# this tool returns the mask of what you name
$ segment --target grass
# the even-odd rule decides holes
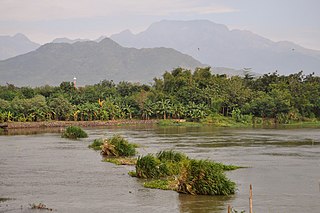
[[[316,128],[320,127],[320,121],[314,120],[316,121],[308,121],[294,122],[287,124],[281,125],[279,126],[288,127],[292,127],[307,128]]]
[[[118,165],[136,165],[137,159],[133,158],[121,158],[117,157],[119,158],[106,158],[102,161],[112,163]]]
[[[113,156],[117,157],[121,156],[124,157],[133,156],[136,154],[136,150],[134,149],[138,146],[135,144],[129,143],[128,141],[121,136],[119,135],[114,135],[114,136],[105,140],[103,140],[104,142],[102,146],[101,144],[101,151],[102,155],[109,156]],[[95,142],[98,143],[100,142]]]
[[[87,138],[88,136],[86,132],[80,127],[76,126],[70,126],[66,128],[64,132],[63,132],[61,137],[66,138],[74,139],[83,138]]]
[[[101,146],[103,145],[104,141],[102,138],[98,138],[100,139],[95,139],[92,144],[91,144],[87,147],[90,148],[97,151],[97,150],[101,150]]]
[[[168,119],[164,120],[159,120],[157,123],[157,125],[161,127],[174,126],[191,127],[199,127],[203,126],[203,124],[198,122],[188,122],[179,120],[175,120]]]
[[[234,194],[236,189],[236,184],[227,178],[222,169],[220,165],[214,162],[206,160],[197,160],[191,159],[182,169],[178,179],[178,192],[189,194],[198,195],[227,195]]]
[[[144,183],[144,187],[149,188],[158,189],[167,190],[171,190],[170,186],[169,185],[169,181],[165,179],[164,180],[160,179],[156,180],[152,180]]]
[[[163,162],[163,161],[176,162],[180,162],[180,161],[188,159],[188,158],[185,154],[180,152],[176,152],[172,150],[167,150],[169,151],[162,151],[158,152],[156,156],[159,160]]]
[[[252,127],[252,124],[248,124],[240,122],[236,122],[232,117],[228,117],[217,114],[212,114],[214,115],[211,115],[206,118],[201,120],[201,123],[205,124],[209,124],[218,127],[235,127],[233,128],[240,127]]]
[[[149,188],[168,189],[183,193],[197,195],[227,195],[234,194],[236,189],[236,184],[227,178],[224,172],[240,168],[236,166],[219,163],[207,160],[201,160],[189,159],[185,154],[171,150],[169,151],[162,151],[154,155],[150,154],[138,158],[136,166],[136,171],[132,172],[132,176],[135,176],[139,178],[152,179],[151,181],[145,183],[145,186]]]

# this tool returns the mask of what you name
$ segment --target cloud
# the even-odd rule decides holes
[[[206,0],[138,0],[134,1],[130,0],[80,0],[0,0],[0,21],[30,21],[53,20],[60,19],[81,18],[115,16],[122,16],[143,15],[147,16],[154,15],[158,15],[167,16],[165,15],[193,14],[228,13],[238,11],[233,8],[218,4],[213,4],[214,1]]]

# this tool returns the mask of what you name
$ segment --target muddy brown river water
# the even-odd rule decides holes
[[[68,213],[131,212],[154,213],[159,212],[202,212],[225,213],[229,204],[239,211],[244,210],[248,212],[249,185],[253,184],[253,208],[255,213],[315,213],[320,211],[320,129],[238,129],[203,127],[164,127],[139,126],[135,127],[115,127],[88,129],[89,138],[75,141],[61,138],[58,130],[42,131],[31,131],[38,134],[26,134],[29,132],[15,132],[19,135],[0,135],[0,212],[41,212],[31,209],[29,205],[35,203],[43,203],[56,212]],[[110,163],[102,162],[99,153],[86,148],[95,138],[111,136],[116,133],[120,134],[130,141],[142,145],[138,150],[139,154],[154,153],[164,149],[172,149],[184,152],[192,158],[213,160],[225,163],[248,167],[227,173],[228,177],[237,183],[237,193],[232,196],[195,196],[179,194],[173,191],[166,191],[143,188],[143,181],[130,177],[127,173],[135,168],[130,166],[117,166]]]

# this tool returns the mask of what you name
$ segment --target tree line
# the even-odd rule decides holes
[[[47,85],[35,88],[27,87],[17,87],[11,84],[0,86],[0,122],[17,121],[23,122],[28,121],[36,121],[65,120],[81,121],[127,119],[148,119],[159,118],[166,119],[170,118],[185,119],[192,121],[199,121],[209,116],[220,115],[233,118],[240,122],[251,122],[253,118],[272,119],[279,123],[285,123],[298,120],[320,118],[320,77],[312,75],[304,75],[303,71],[285,76],[276,72],[263,75],[259,77],[254,77],[248,73],[244,77],[220,75],[212,73],[209,66],[204,68],[197,68],[193,71],[187,69],[179,68],[164,73],[161,78],[155,78],[151,85],[123,81],[116,84],[111,80],[104,80],[97,84],[76,88],[72,82],[63,82],[58,86],[51,86]]]

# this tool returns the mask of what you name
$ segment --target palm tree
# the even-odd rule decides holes
[[[166,119],[168,114],[170,114],[171,110],[171,104],[169,99],[164,99],[166,100],[161,99],[161,100],[157,102],[158,110],[158,111],[162,116],[163,114],[163,118],[164,120]]]

